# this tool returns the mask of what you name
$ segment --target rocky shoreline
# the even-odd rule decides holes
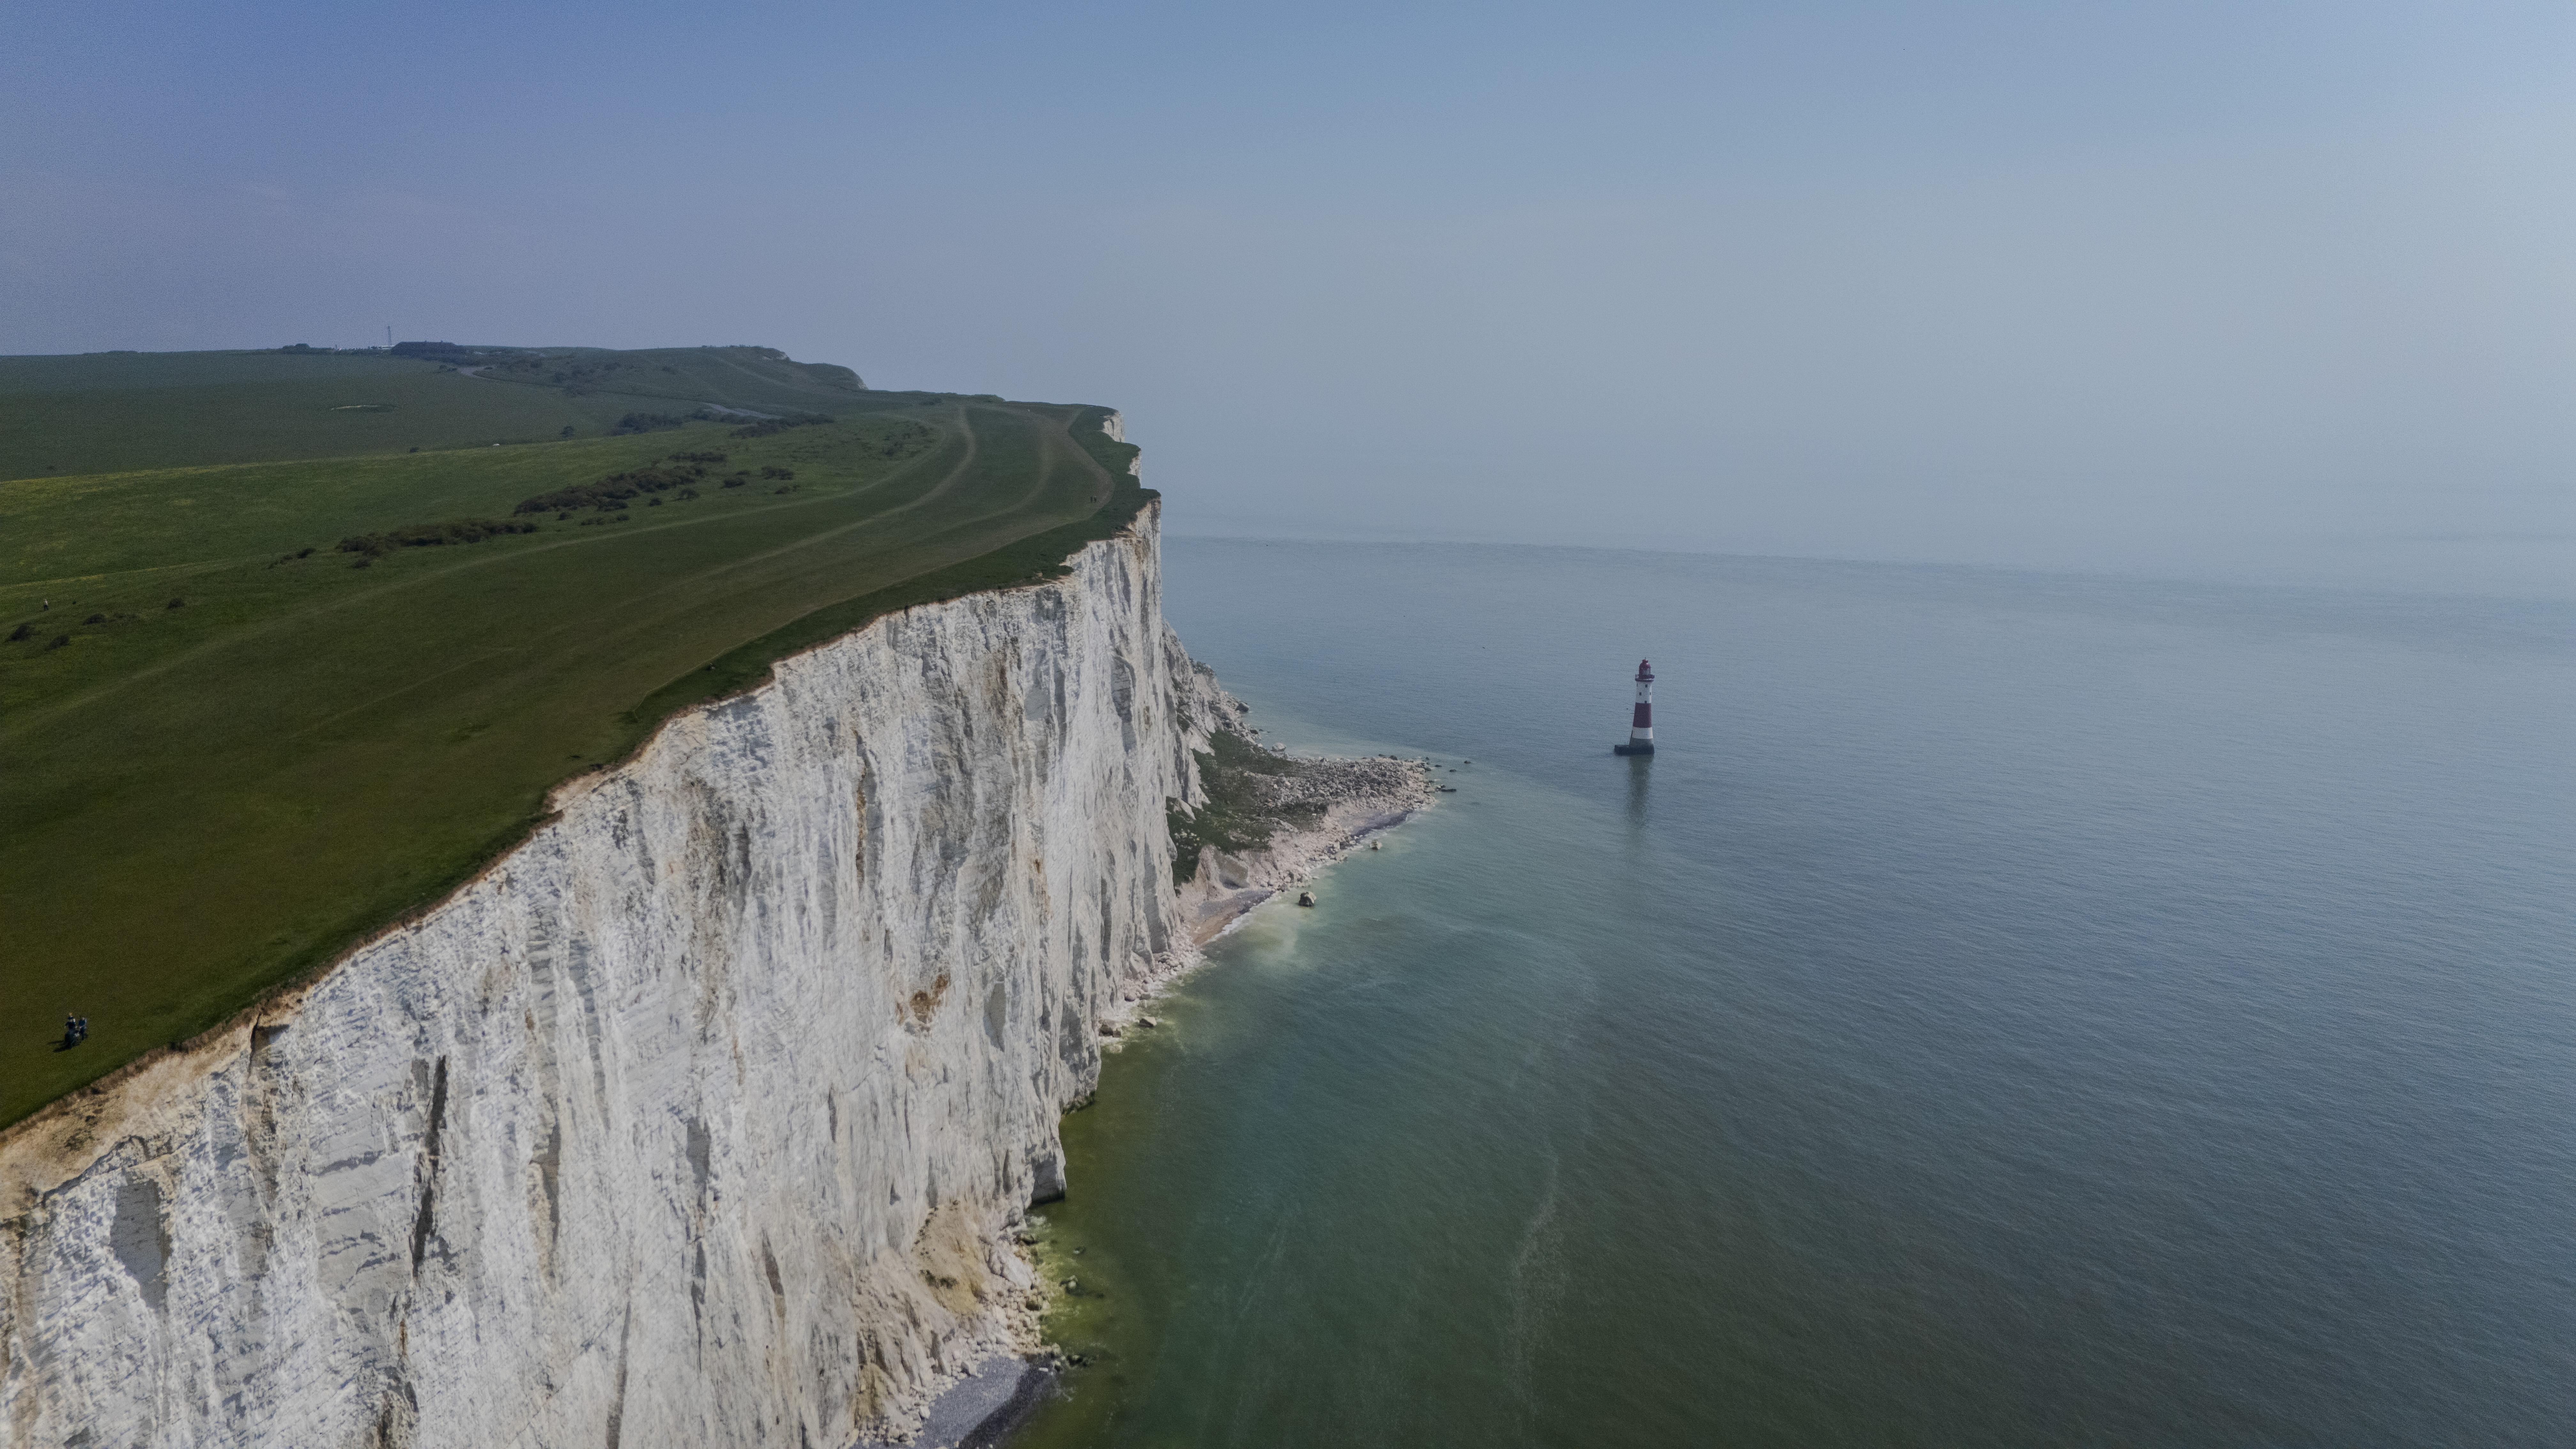
[[[1280,826],[1267,849],[1235,853],[1203,849],[1198,879],[1183,891],[1181,919],[1196,945],[1202,945],[1223,933],[1254,907],[1291,888],[1310,883],[1316,872],[1431,804],[1436,793],[1426,766],[1415,760],[1384,756],[1354,759],[1301,759],[1297,775],[1264,778],[1272,808],[1288,813]]]
[[[1426,761],[1404,757],[1299,757],[1265,746],[1255,746],[1290,768],[1280,773],[1250,773],[1238,777],[1251,797],[1249,805],[1268,825],[1268,840],[1258,847],[1233,851],[1201,846],[1193,875],[1176,887],[1175,923],[1184,939],[1154,958],[1150,971],[1133,979],[1102,1014],[1102,1036],[1119,1037],[1136,1022],[1143,1006],[1203,962],[1201,948],[1238,924],[1256,907],[1311,884],[1319,872],[1432,804],[1438,794]],[[1231,733],[1247,741],[1259,733],[1245,722],[1250,708],[1218,687],[1204,665],[1198,666],[1199,706],[1213,734]]]
[[[1240,923],[1257,907],[1313,884],[1318,873],[1433,803],[1437,792],[1425,761],[1393,756],[1342,758],[1291,757],[1273,750],[1282,761],[1293,760],[1294,773],[1257,776],[1258,807],[1274,822],[1265,846],[1232,852],[1204,846],[1193,878],[1176,887],[1175,921],[1186,936],[1153,958],[1151,969],[1128,980],[1116,999],[1103,1007],[1098,1026],[1105,1052],[1117,1052],[1131,1033],[1159,1025],[1147,1010],[1153,1000],[1205,961],[1202,947]],[[1030,1296],[998,1315],[1011,1349],[979,1362],[943,1390],[914,1421],[906,1438],[865,1440],[856,1449],[975,1449],[1004,1443],[1056,1389],[1061,1360],[1041,1338],[1041,1305],[1050,1291],[1029,1252],[1027,1235],[1015,1229],[1002,1250],[1026,1269]],[[1218,689],[1202,666],[1199,703],[1215,728],[1250,737],[1246,706]]]

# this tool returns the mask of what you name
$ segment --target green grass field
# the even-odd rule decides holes
[[[0,1124],[153,1048],[201,1032],[385,922],[433,901],[531,828],[550,785],[625,754],[675,708],[758,681],[773,659],[905,605],[1045,576],[1086,539],[1114,534],[1150,498],[1126,471],[1133,451],[1102,434],[1103,410],[913,394],[845,393],[829,422],[744,440],[720,423],[626,436],[313,458],[339,424],[328,416],[277,433],[282,458],[0,481],[0,630],[25,633],[0,646],[0,879],[8,883],[0,937]],[[576,405],[601,399],[405,366],[418,384],[483,389],[444,414],[452,441],[521,416],[524,396]],[[561,513],[513,513],[522,500],[646,467],[704,470],[690,485]],[[535,531],[438,546],[342,552],[340,539],[465,519],[534,522]],[[181,379],[126,390],[164,398],[188,388],[234,388],[291,417],[316,377]],[[786,390],[746,384],[684,400],[784,411]],[[188,446],[176,423],[131,446],[165,460]],[[57,1051],[64,1012],[91,1017],[89,1041]],[[113,391],[0,392],[14,434],[22,396],[112,396]],[[213,427],[219,453],[269,434]],[[23,381],[37,360],[7,359],[0,373]],[[723,462],[671,463],[672,453],[724,453]],[[359,369],[320,383],[381,380]]]
[[[820,370],[738,346],[507,358],[471,376],[430,362],[378,354],[234,352],[0,358],[0,479],[91,474],[185,465],[351,456],[556,441],[569,426],[579,438],[604,436],[626,412],[687,409],[707,401],[754,412],[849,414],[900,405],[923,395],[865,393],[846,369]]]

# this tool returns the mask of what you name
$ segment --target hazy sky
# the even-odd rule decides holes
[[[119,5],[14,2],[0,16],[0,352],[380,343],[384,337],[619,346],[755,342],[857,367],[871,382],[1120,405],[1181,530],[1581,542],[2576,594],[2576,10],[2563,3],[1790,3],[1672,6]]]

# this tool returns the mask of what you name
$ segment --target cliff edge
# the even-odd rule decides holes
[[[1187,960],[1212,902],[1175,888],[1166,804],[1199,799],[1193,756],[1230,704],[1162,621],[1156,505],[1122,536],[1085,546],[1059,580],[913,608],[778,664],[770,684],[674,718],[632,760],[559,789],[553,822],[421,920],[383,935],[263,1014],[61,1101],[0,1137],[0,1445],[838,1445],[904,1425],[940,1384],[983,1356],[1033,1343],[1034,1282],[1004,1236],[1029,1202],[1064,1190],[1058,1115],[1097,1080],[1104,1018]]]

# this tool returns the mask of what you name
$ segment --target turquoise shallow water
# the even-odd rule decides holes
[[[1112,1061],[1096,1105],[1067,1119],[1074,1195],[1047,1213],[1047,1259],[1082,1282],[1056,1327],[1089,1361],[1021,1442],[1038,1445],[2151,1445],[2568,1444],[2576,1417],[2576,613],[2569,606],[2239,589],[1944,570],[1563,550],[1180,541],[1169,544],[1169,611],[1186,639],[1292,748],[1437,754],[1461,793],[1319,883],[1320,909],[1260,912],[1159,1013],[1170,1023]],[[1614,759],[1637,657],[1655,658],[1661,755]]]

